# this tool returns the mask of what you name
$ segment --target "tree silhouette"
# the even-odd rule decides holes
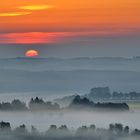
[[[28,132],[28,131],[25,125],[23,125],[25,124],[21,125],[15,129],[15,133],[20,134],[27,134]]]
[[[15,110],[27,110],[26,104],[25,103],[20,101],[21,100],[13,100],[11,104],[12,108]]]
[[[11,126],[9,122],[5,122],[1,121],[0,124],[0,131],[4,132],[8,132],[11,131]]]
[[[124,134],[128,135],[129,133],[129,126],[125,126],[124,130]]]

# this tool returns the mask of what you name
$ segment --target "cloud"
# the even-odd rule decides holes
[[[24,6],[18,7],[18,9],[25,10],[29,10],[33,11],[40,10],[44,10],[49,9],[55,7],[52,5],[27,5],[29,6]],[[25,11],[23,12],[6,12],[0,13],[0,17],[10,17],[19,16],[28,15],[32,13],[33,12]]]
[[[10,12],[6,13],[0,13],[0,17],[10,17],[19,16],[28,15],[32,13],[30,12]]]
[[[44,10],[49,9],[55,7],[52,5],[29,5],[27,6],[23,6],[19,7],[19,9],[30,10]]]
[[[50,43],[55,42],[55,38],[61,34],[59,33],[48,33],[34,32],[30,32],[28,33],[14,33],[4,34],[0,34],[0,44],[39,44]]]
[[[96,31],[92,32],[93,31],[89,32],[34,32],[16,33],[8,33],[0,34],[0,44],[43,44],[62,43],[74,41],[80,41],[78,42],[84,41],[89,42],[94,40],[92,39],[98,38],[113,37],[122,36],[126,36],[127,34],[128,33],[124,34],[124,32],[115,32],[109,31],[111,32],[101,31]]]

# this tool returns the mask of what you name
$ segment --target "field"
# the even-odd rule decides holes
[[[140,102],[132,102],[127,104],[129,105],[129,106],[131,110],[137,109],[138,110],[139,109],[140,111]]]

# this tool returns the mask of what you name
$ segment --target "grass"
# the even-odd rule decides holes
[[[140,109],[140,102],[134,102],[132,103],[128,103],[128,104],[131,110],[132,109]]]

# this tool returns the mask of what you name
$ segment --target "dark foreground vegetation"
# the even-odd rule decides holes
[[[98,110],[104,110],[121,111],[125,111],[129,110],[129,106],[125,103],[94,103],[94,102],[89,100],[89,99],[85,97],[81,97],[78,95],[77,95],[70,104],[66,107],[65,108],[61,108],[59,104],[50,102],[45,102],[44,100],[37,97],[34,99],[32,98],[28,104],[27,106],[26,103],[19,100],[14,100],[10,103],[11,102],[4,102],[0,103],[0,110],[3,111],[57,111],[74,110],[79,110],[81,107],[83,111],[89,110],[93,111]]]
[[[92,88],[89,93],[81,95],[81,97],[85,97],[90,100],[97,103],[98,102],[102,102],[100,103],[107,102],[111,102],[115,103],[126,102],[126,103],[131,102],[139,102],[140,100],[140,92],[133,91],[128,93],[118,92],[117,91],[111,92],[109,87],[95,87],[97,88]],[[70,96],[66,96],[62,98],[55,99],[55,102],[59,103],[62,107],[63,106],[70,104],[71,101],[72,103],[72,100],[78,95],[72,95]]]
[[[105,129],[101,128],[95,128],[97,127],[93,124],[89,126],[82,126],[76,129],[69,129],[66,125],[62,125],[59,127],[58,127],[55,125],[51,125],[48,130],[47,130],[44,132],[39,132],[38,129],[33,126],[31,126],[31,130],[27,129],[26,125],[20,125],[20,126],[13,129],[11,128],[11,124],[8,122],[2,122],[4,121],[0,122],[0,139],[5,140],[67,140],[65,139],[72,140],[139,140],[140,138],[140,130],[138,129],[132,130],[128,127],[130,126],[123,126],[123,125],[118,123],[109,125],[109,128]]]
[[[106,110],[104,111],[108,110],[113,111],[118,111],[116,110],[121,111],[125,111],[129,110],[129,106],[125,103],[101,103],[97,102],[99,103],[94,103],[94,102],[89,100],[89,99],[85,97],[83,98],[78,95],[77,95],[71,103],[67,108],[69,109],[76,110],[84,110],[82,109],[91,110]]]

